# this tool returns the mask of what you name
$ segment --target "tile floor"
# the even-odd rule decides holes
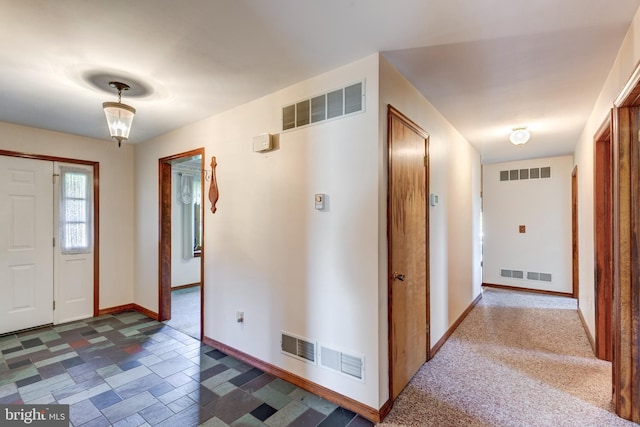
[[[135,312],[126,312],[0,337],[0,404],[43,404],[54,403],[69,404],[72,426],[142,426],[155,425],[176,427],[197,426],[347,426],[373,426],[371,422],[345,409],[252,367],[207,346],[187,335]]]

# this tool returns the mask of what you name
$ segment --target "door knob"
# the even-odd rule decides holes
[[[405,277],[405,275],[397,272],[393,272],[392,277],[395,280],[404,281]]]

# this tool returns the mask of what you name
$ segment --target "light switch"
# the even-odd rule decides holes
[[[323,210],[325,206],[325,195],[323,194],[315,194],[315,209],[318,210]]]

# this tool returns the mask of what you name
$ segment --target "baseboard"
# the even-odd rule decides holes
[[[177,286],[171,288],[171,291],[174,291],[182,289],[200,286],[202,284],[199,282],[195,283],[194,283]]]
[[[137,311],[153,319],[154,320],[158,320],[159,318],[158,314],[135,303],[127,304],[98,310],[98,313],[99,316],[118,313],[126,311]]]
[[[594,353],[595,356],[596,353],[596,349],[594,337],[592,335],[587,325],[586,321],[580,308],[581,307],[578,307],[577,311],[584,330],[590,343],[592,349]]]
[[[243,352],[208,337],[204,336],[202,342],[207,345],[278,378],[282,379],[347,409],[352,411],[374,422],[380,422],[387,415],[391,408],[391,403],[387,402],[380,410],[377,410],[338,393],[271,364],[256,358]]]
[[[482,298],[482,293],[480,293],[471,303],[467,308],[451,326],[443,336],[433,347],[430,351],[429,357],[432,358],[440,349],[443,345],[458,327],[467,316],[470,312],[478,303]]]
[[[487,287],[506,290],[517,291],[542,294],[556,296],[560,296],[565,297],[574,298],[572,293],[567,293],[555,291],[534,289],[521,287],[511,286],[498,284],[486,283],[482,283],[482,287]]]

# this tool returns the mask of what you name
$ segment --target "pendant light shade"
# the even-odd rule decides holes
[[[121,94],[122,90],[128,90],[129,86],[123,83],[117,82],[109,82],[110,86],[118,89],[118,102],[104,102],[103,107],[108,125],[110,134],[112,138],[118,141],[118,146],[121,146],[122,141],[126,141],[129,137],[131,127],[136,110],[131,106],[121,103]]]

